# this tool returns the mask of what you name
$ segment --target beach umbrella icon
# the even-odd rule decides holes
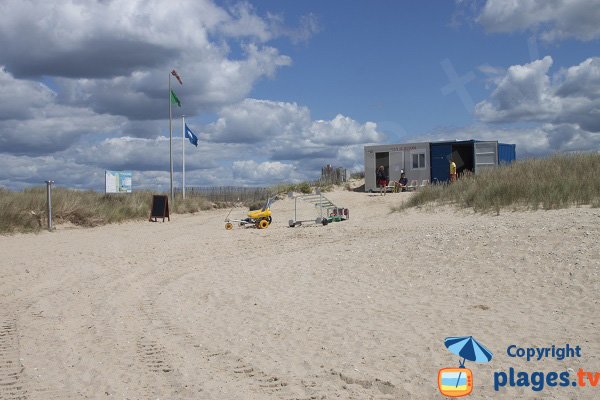
[[[493,354],[483,345],[477,341],[471,336],[464,336],[462,337],[447,337],[444,341],[445,346],[453,353],[463,358],[463,359],[460,363],[460,368],[464,367],[464,362],[467,360],[475,362],[489,362],[492,358]]]
[[[489,362],[492,358],[493,355],[487,348],[477,341],[471,336],[465,336],[461,337],[447,337],[444,341],[445,346],[453,353],[463,358],[460,362],[460,368],[465,368],[464,364],[466,360],[477,362]],[[458,374],[457,385],[460,379],[461,373]]]

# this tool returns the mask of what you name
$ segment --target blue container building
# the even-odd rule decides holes
[[[516,159],[516,144],[500,143],[496,141],[468,140],[455,140],[453,141],[427,142],[365,146],[364,150],[365,168],[365,191],[377,190],[375,179],[375,171],[379,166],[383,166],[390,180],[398,180],[401,172],[405,172],[406,176],[409,180],[436,182],[445,182],[449,180],[449,169],[450,159],[456,163],[458,176],[467,171],[477,173],[487,168],[510,163]]]

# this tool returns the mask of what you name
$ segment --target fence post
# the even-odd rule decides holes
[[[47,202],[48,222],[48,230],[51,231],[53,230],[52,223],[52,210],[51,197],[52,188],[51,188],[54,181],[50,180],[46,181],[45,181],[47,185]]]

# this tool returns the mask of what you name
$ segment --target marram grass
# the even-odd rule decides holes
[[[134,219],[143,219],[149,217],[153,193],[144,191],[122,194],[106,195],[98,192],[73,190],[62,188],[54,188],[52,192],[52,204],[53,224],[68,222],[82,226],[94,226],[121,222]],[[46,191],[45,186],[22,190],[22,192],[16,192],[0,189],[0,234],[37,231],[47,226]],[[171,213],[188,213],[212,208],[214,204],[201,197],[193,196],[185,199],[176,198],[175,207],[170,203]]]
[[[431,185],[414,194],[408,201],[392,210],[397,211],[428,204],[449,204],[464,208],[471,208],[477,212],[494,212],[499,213],[501,209],[527,209],[531,210],[542,209],[556,209],[574,206],[589,205],[593,207],[600,207],[600,153],[595,153],[570,155],[557,155],[546,158],[518,161],[506,166],[486,170],[476,175],[470,174],[462,177],[454,184]]]
[[[74,190],[59,187],[52,190],[53,225],[67,222],[77,225],[89,227],[138,219],[149,218],[153,192],[139,191],[127,194],[117,194],[107,195],[99,192]],[[20,192],[15,192],[0,188],[0,234],[20,232],[35,232],[47,227],[46,192],[46,186],[27,189]],[[191,213],[216,207],[229,207],[233,204],[225,202],[212,202],[201,196],[187,196],[184,201],[180,196],[176,196],[175,206],[170,204],[172,214]],[[293,184],[282,184],[271,187],[270,192],[274,194],[284,194],[291,190],[310,194],[313,190],[313,185],[308,182]],[[251,207],[260,208],[264,203],[264,199],[253,204],[246,204]],[[320,187],[325,191],[331,187]]]

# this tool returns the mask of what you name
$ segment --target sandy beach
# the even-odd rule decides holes
[[[443,399],[437,388],[438,369],[458,366],[459,358],[444,347],[444,337],[472,335],[495,353],[491,363],[466,363],[474,374],[473,398],[599,399],[600,385],[593,387],[547,387],[538,392],[528,387],[505,387],[495,392],[492,379],[496,371],[573,371],[600,371],[600,210],[585,207],[551,211],[504,211],[499,215],[484,215],[442,206],[391,214],[391,208],[409,197],[410,193],[379,195],[341,191],[326,193],[337,205],[350,208],[350,219],[346,222],[289,228],[288,221],[293,215],[294,200],[282,199],[272,206],[274,222],[267,230],[239,228],[226,232],[223,221],[229,210],[215,210],[189,215],[174,215],[169,223],[140,221],[86,229],[61,226],[56,231],[0,237],[0,399],[398,399]],[[532,361],[507,356],[507,347],[556,347],[568,344],[581,347],[581,357]],[[308,219],[317,216],[313,209],[303,209]],[[231,216],[242,216],[247,211],[239,207]]]

